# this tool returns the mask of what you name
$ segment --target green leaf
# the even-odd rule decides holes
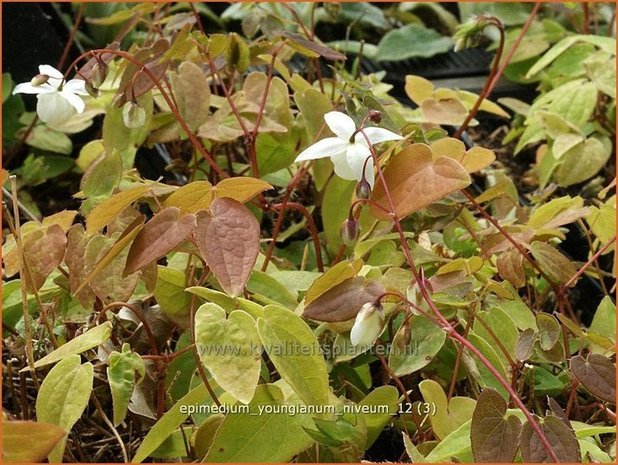
[[[484,389],[478,399],[471,423],[471,444],[475,462],[493,462],[508,463],[513,462],[517,451],[519,434],[521,429],[521,422],[516,416],[506,416],[507,404],[503,397],[497,392],[491,389]]]
[[[112,194],[113,190],[117,187],[121,180],[123,172],[122,160],[117,150],[110,153],[104,152],[89,164],[82,178],[80,186],[84,194],[89,197],[106,197]]]
[[[447,436],[425,457],[425,461],[429,463],[438,463],[451,462],[453,457],[456,457],[464,455],[470,451],[471,447],[470,432],[471,426],[471,422],[467,421],[452,432]],[[469,460],[461,460],[465,462]]]
[[[36,401],[36,409],[37,419],[42,422],[52,423],[62,428],[68,433],[80,417],[88,404],[91,393],[94,378],[93,371],[93,365],[89,363],[81,364],[80,355],[69,355],[50,370],[40,387]],[[49,454],[49,462],[61,462],[66,442],[66,438],[59,442]]]
[[[2,458],[5,463],[29,463],[43,462],[54,447],[66,434],[64,429],[50,423],[27,421],[8,421],[2,420],[3,443]]]
[[[35,362],[33,367],[38,368],[56,362],[96,347],[109,339],[112,331],[112,324],[109,320],[95,327],[78,336]],[[28,366],[19,371],[23,372],[29,370]]]
[[[113,406],[113,422],[115,426],[119,425],[126,416],[128,407],[135,385],[141,382],[145,374],[145,368],[144,363],[139,354],[133,352],[129,344],[125,343],[122,348],[122,352],[113,351],[109,357],[109,365],[107,369],[108,379],[112,396]]]
[[[436,437],[446,442],[447,436],[463,425],[469,423],[476,405],[476,400],[466,397],[452,397],[449,402],[441,386],[435,381],[426,379],[419,383],[419,389],[425,402],[431,404],[435,414],[428,416],[434,433]]]
[[[58,131],[52,129],[43,124],[38,124],[32,129],[25,141],[28,145],[39,149],[61,154],[68,155],[72,154],[73,146],[71,140],[67,135]]]
[[[408,24],[408,25],[392,30],[385,34],[378,44],[377,58],[381,61],[399,61],[417,57],[428,57],[449,51],[453,43],[450,38],[442,36],[435,31],[418,24]]]
[[[267,305],[264,310],[264,316],[258,319],[258,334],[266,351],[283,379],[287,382],[301,399],[308,405],[328,405],[330,394],[326,364],[321,354],[320,346],[316,337],[310,328],[300,317],[290,310],[272,305]]]
[[[303,430],[303,425],[311,424],[309,415],[300,413],[292,415],[264,411],[260,412],[260,406],[274,408],[283,404],[283,395],[278,387],[274,385],[260,385],[256,391],[254,398],[249,406],[251,413],[243,413],[227,415],[218,429],[212,445],[204,461],[215,463],[250,462],[287,462],[311,445],[313,441]]]
[[[545,351],[550,350],[557,342],[562,333],[560,325],[555,317],[547,313],[538,313],[536,316],[539,331],[538,335],[541,348]]]
[[[605,296],[598,306],[589,329],[590,331],[607,338],[612,342],[616,342],[616,307],[610,296]]]
[[[164,314],[174,321],[188,323],[188,311],[191,300],[191,296],[185,293],[185,276],[182,271],[167,267],[162,266],[158,266],[157,279],[154,292],[154,295]]]
[[[567,150],[562,157],[562,162],[555,173],[557,182],[564,187],[583,182],[595,176],[606,164],[611,154],[602,142],[595,137],[591,137]]]
[[[468,334],[468,339],[488,360],[497,370],[500,374],[508,380],[508,376],[506,374],[505,363],[502,358],[498,355],[499,348],[495,344],[492,339],[486,340],[473,332]],[[491,387],[500,393],[503,397],[508,398],[508,393],[502,385],[482,362],[475,355],[471,355],[476,364],[476,369],[480,377],[479,383],[484,387]]]
[[[246,286],[248,291],[253,294],[253,299],[264,304],[279,304],[293,310],[298,304],[297,300],[290,292],[287,287],[268,274],[258,270],[254,270],[249,279]]]
[[[190,414],[186,406],[195,406],[196,404],[211,405],[212,401],[204,384],[200,383],[171,407],[152,427],[145,436],[131,461],[135,463],[140,463],[150,456],[173,432],[178,427],[188,418]]]
[[[259,378],[261,363],[261,346],[256,327],[255,320],[247,313],[241,310],[233,310],[226,319],[226,311],[215,303],[206,303],[199,308],[195,316],[195,334],[197,350],[204,365],[208,369],[219,386],[243,403],[249,403],[253,397]]]
[[[324,230],[328,244],[332,250],[336,250],[342,243],[340,232],[341,224],[348,216],[354,190],[357,183],[353,181],[346,180],[337,176],[333,176],[326,186],[322,203],[322,219]]]
[[[422,316],[416,315],[411,318],[409,322],[410,332],[410,340],[406,342],[405,329],[402,325],[395,335],[391,348],[388,361],[389,366],[397,376],[404,376],[415,372],[421,369],[430,363],[441,349],[445,342],[446,338],[446,333],[437,325],[433,322]]]
[[[376,440],[392,416],[396,414],[399,403],[399,395],[397,389],[393,386],[380,386],[371,392],[359,402],[358,406],[388,406],[388,413],[358,413],[363,416],[367,430],[367,438],[365,448],[368,449]]]
[[[170,73],[170,78],[174,95],[178,110],[191,130],[194,131],[204,123],[209,113],[210,97],[210,89],[206,75],[198,65],[189,61],[183,61],[178,68],[178,72]]]
[[[555,94],[552,102],[548,108],[549,111],[561,116],[563,119],[577,127],[582,127],[591,117],[596,106],[598,91],[592,82],[584,82],[579,85],[572,88],[565,85],[553,91]]]

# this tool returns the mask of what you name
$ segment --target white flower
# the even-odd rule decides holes
[[[357,315],[353,326],[351,330],[350,337],[351,343],[355,346],[368,347],[373,345],[384,329],[385,318],[384,317],[384,312],[381,306],[377,306],[373,303],[365,303]]]
[[[333,111],[324,115],[325,122],[336,137],[329,137],[321,140],[312,145],[299,154],[295,161],[297,162],[329,157],[333,163],[335,172],[340,178],[361,181],[366,160],[372,156],[365,137],[357,129],[353,119],[341,112]],[[389,140],[399,140],[403,137],[385,129],[376,127],[367,127],[362,130],[372,145]],[[373,189],[374,181],[373,164],[371,160],[366,164],[365,177]]]
[[[61,124],[69,120],[76,113],[82,113],[85,108],[85,104],[80,95],[86,95],[88,94],[85,88],[85,81],[80,79],[74,79],[64,82],[62,73],[50,65],[40,65],[39,68],[40,75],[34,78],[31,82],[21,83],[16,86],[12,93],[15,94],[21,93],[32,94],[37,94],[37,113],[40,119],[45,123],[50,123]],[[40,84],[36,80],[42,80],[47,82]]]

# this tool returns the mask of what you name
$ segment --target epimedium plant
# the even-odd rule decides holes
[[[371,451],[389,431],[401,437],[403,455],[412,461],[609,462],[615,459],[615,308],[606,279],[614,274],[602,261],[615,250],[615,196],[608,197],[611,184],[587,197],[557,190],[587,181],[602,169],[612,152],[615,77],[603,67],[614,58],[615,39],[577,33],[556,41],[527,71],[530,77],[541,74],[541,94],[529,108],[511,100],[504,105],[517,110],[511,137],[520,137],[516,152],[539,142],[539,189],[525,205],[510,178],[495,168],[497,155],[488,147],[467,145],[459,139],[465,130],[481,126],[483,112],[507,119],[510,113],[486,98],[528,29],[524,24],[505,55],[507,32],[496,15],[480,15],[460,27],[454,37],[458,47],[469,47],[488,29],[501,36],[488,82],[481,94],[438,87],[419,76],[407,76],[405,90],[415,109],[396,101],[378,75],[358,76],[344,67],[346,55],[317,39],[309,5],[269,6],[257,26],[239,5],[227,13],[243,18],[243,35],[206,32],[194,5],[168,11],[159,4],[138,4],[90,22],[100,26],[124,25],[111,45],[86,52],[67,67],[65,74],[45,64],[31,82],[16,85],[6,102],[19,109],[19,93],[37,94],[37,113],[22,113],[23,142],[33,150],[69,155],[73,150],[70,134],[100,127],[77,154],[80,207],[21,222],[28,200],[20,195],[34,179],[25,164],[14,172],[2,171],[14,209],[4,208],[9,230],[3,245],[3,325],[7,384],[11,390],[11,417],[3,420],[7,460],[89,461],[91,444],[78,435],[92,425],[109,433],[111,461],[140,462],[147,460],[354,462],[364,458],[386,460]],[[177,183],[143,179],[135,168],[136,152],[150,146],[166,147],[171,156],[167,169],[177,175]],[[578,281],[594,280],[605,294],[588,325],[584,325],[571,299]],[[586,261],[574,262],[559,248],[571,224],[579,224],[589,244]],[[558,60],[583,43],[588,58],[575,64]],[[149,26],[139,41],[123,48],[121,41],[131,28]],[[575,95],[578,103],[574,111],[562,101]],[[25,452],[20,437],[38,444]],[[457,126],[451,136],[441,126]]]

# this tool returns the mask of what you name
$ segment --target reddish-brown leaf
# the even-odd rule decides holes
[[[91,308],[95,298],[94,293],[88,285],[78,293],[76,291],[80,288],[81,284],[87,276],[86,269],[85,255],[86,247],[90,239],[85,233],[83,226],[79,223],[70,228],[67,236],[68,240],[66,250],[65,262],[69,270],[69,283],[71,292],[75,294],[81,305],[85,308]]]
[[[362,277],[354,277],[348,279],[329,290],[314,300],[304,308],[303,316],[314,320],[326,322],[334,322],[345,321],[354,318],[362,306],[367,303],[374,302],[378,296],[385,292],[385,288],[379,283],[375,281],[367,281]]]
[[[599,354],[591,354],[585,359],[580,355],[572,357],[570,364],[571,371],[580,383],[591,393],[595,396],[605,401],[614,403],[616,400],[616,370],[615,366],[610,359]]]
[[[23,246],[24,265],[27,265],[26,272],[29,272],[30,279],[26,280],[30,291],[40,289],[48,275],[61,263],[64,257],[67,240],[66,234],[61,226],[57,224],[53,224],[46,228],[42,228],[32,232],[24,239]]]
[[[211,204],[210,212],[198,212],[197,227],[194,234],[200,253],[218,280],[221,286],[229,295],[236,296],[240,294],[249,278],[259,252],[260,225],[249,209],[236,200],[228,198],[215,198]]]
[[[167,207],[162,210],[153,217],[144,227],[139,233],[133,242],[128,256],[125,271],[125,275],[131,274],[163,256],[167,254],[187,238],[196,226],[196,220],[195,215],[191,214],[180,216],[180,210],[176,207]]]
[[[384,175],[397,215],[402,218],[415,211],[425,207],[469,185],[471,181],[469,175],[463,166],[453,159],[448,157],[443,157],[433,160],[430,148],[424,144],[414,144],[400,151],[390,162],[384,171]],[[387,198],[382,183],[377,183],[373,193],[373,200],[385,209],[389,209]],[[389,215],[382,209],[372,205],[372,213],[380,219],[389,220]]]
[[[561,463],[580,463],[580,449],[579,444],[572,430],[559,418],[553,415],[549,415],[540,421],[540,426]],[[553,463],[544,446],[537,435],[532,428],[529,422],[526,422],[523,427],[520,439],[521,454],[525,463]]]
[[[526,279],[523,264],[523,256],[517,249],[513,248],[501,253],[497,260],[497,268],[500,276],[510,282],[514,287],[518,288],[523,287],[526,283]]]
[[[511,463],[516,455],[518,444],[517,442],[521,428],[520,420],[512,414],[506,418],[507,404],[501,394],[494,390],[487,388],[480,394],[473,415],[471,425],[471,446],[475,461],[483,463]]]

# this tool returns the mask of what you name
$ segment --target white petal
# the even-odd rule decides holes
[[[76,109],[78,113],[82,113],[85,108],[85,104],[83,100],[79,96],[64,90],[58,93],[65,99]]]
[[[61,124],[67,121],[75,114],[75,110],[69,101],[56,92],[52,93],[45,93],[37,95],[37,113],[40,119],[45,123],[49,122],[55,124]]]
[[[72,79],[67,82],[63,87],[63,91],[74,93],[72,94],[89,95],[85,88],[85,81],[80,79]]]
[[[359,143],[349,144],[346,154],[347,163],[355,175],[354,179],[361,180],[363,175],[363,170],[365,165],[365,161],[369,158],[371,158],[371,153],[368,147]],[[367,163],[367,171],[373,169],[372,160],[368,160]]]
[[[351,330],[350,337],[351,343],[355,346],[367,347],[373,345],[384,329],[384,318],[383,311],[377,309],[369,303],[363,306],[357,315],[353,326]]]
[[[328,157],[345,151],[348,143],[336,137],[330,137],[321,140],[313,144],[300,153],[294,161],[297,162]]]
[[[350,180],[355,180],[356,178],[355,172],[349,167],[347,160],[347,155],[345,151],[339,154],[331,156],[331,161],[333,162],[335,174],[343,179]]]
[[[12,93],[14,95],[19,93],[32,94],[39,94],[44,93],[55,92],[55,88],[52,87],[47,84],[45,84],[38,86],[34,86],[29,82],[27,82],[18,84],[13,90]]]
[[[353,120],[349,116],[344,113],[335,111],[330,112],[325,114],[324,117],[326,123],[332,132],[338,137],[346,141],[348,141],[356,130],[356,126]]]
[[[39,72],[40,74],[44,74],[50,77],[58,79],[63,79],[63,73],[58,70],[50,65],[40,65],[39,68]]]
[[[373,161],[367,162],[367,166],[365,172],[365,178],[369,184],[371,188],[372,191],[374,186],[375,180],[375,176],[374,172]]]
[[[377,144],[381,142],[392,140],[399,140],[403,139],[403,137],[391,131],[382,128],[376,127],[368,127],[363,129],[363,131],[372,144]],[[355,140],[358,142],[360,140],[366,141],[365,137],[360,133],[355,136]]]

